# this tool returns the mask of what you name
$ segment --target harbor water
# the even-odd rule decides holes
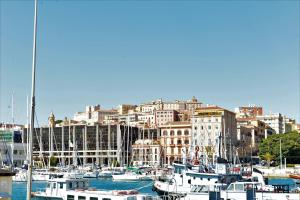
[[[141,193],[156,195],[156,193],[152,191],[152,186],[153,182],[151,181],[134,181],[128,182],[114,181],[111,179],[90,179],[90,187],[103,190],[126,190],[133,189],[137,190]],[[26,183],[17,182],[13,182],[13,200],[26,200]],[[288,178],[271,178],[273,179],[269,179],[269,184],[286,184],[290,185],[290,188],[294,188],[298,185],[296,185],[296,180]],[[33,182],[33,191],[37,191],[42,190],[45,188],[46,184],[45,182]]]

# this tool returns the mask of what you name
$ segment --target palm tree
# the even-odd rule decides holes
[[[275,156],[271,155],[268,151],[267,153],[263,155],[263,158],[267,161],[268,165],[268,169],[270,167],[270,163],[274,157]]]

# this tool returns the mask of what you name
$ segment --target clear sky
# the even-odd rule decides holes
[[[84,110],[85,106],[99,104],[104,108],[111,108],[123,103],[137,104],[161,98],[166,100],[189,99],[195,95],[201,102],[219,105],[231,110],[242,105],[254,104],[263,106],[266,113],[273,112],[280,112],[299,121],[299,59],[299,1],[154,1],[98,1],[44,0],[39,2],[37,53],[37,82],[36,91],[37,115],[40,124],[46,124],[49,114],[52,110],[57,118],[72,117],[75,112]],[[11,122],[11,97],[14,92],[15,121],[19,123],[26,123],[26,96],[30,95],[33,29],[34,0],[12,1],[1,0],[1,41],[1,103],[0,121]]]

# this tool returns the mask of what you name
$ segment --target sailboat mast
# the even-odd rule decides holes
[[[33,48],[32,67],[32,85],[31,92],[32,90],[31,99],[31,117],[29,141],[29,162],[28,167],[27,186],[27,200],[31,200],[32,180],[32,175],[33,155],[33,151],[32,153],[33,147],[32,145],[33,141],[34,124],[35,106],[35,79],[36,59],[36,45],[37,25],[37,0],[35,0],[35,6],[34,21],[34,25],[33,44]]]

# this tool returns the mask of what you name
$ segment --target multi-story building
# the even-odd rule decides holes
[[[257,119],[263,122],[274,130],[276,134],[279,134],[284,133],[284,125],[283,118],[282,114],[278,113],[276,114],[272,114],[260,116],[255,117],[257,118]]]
[[[122,104],[118,106],[118,114],[123,115],[127,114],[131,111],[136,109],[137,106],[136,105]]]
[[[147,165],[156,167],[160,166],[161,154],[161,150],[159,142],[155,140],[149,139],[139,139],[141,140],[137,140],[132,146],[133,156],[133,164],[134,166],[143,165]]]
[[[144,129],[142,130],[136,127],[125,126],[120,124],[110,125],[103,125],[71,124],[69,125],[64,125],[60,127],[55,127],[51,126],[47,127],[35,128],[36,133],[33,138],[33,156],[36,158],[43,159],[47,162],[51,156],[57,157],[63,165],[70,164],[77,164],[96,163],[101,165],[104,164],[110,164],[116,161],[122,165],[130,163],[132,154],[132,144],[143,136],[143,138],[150,138],[157,139],[157,129]],[[23,141],[26,141],[27,135],[27,128],[23,130]]]
[[[261,141],[266,137],[267,128],[265,123],[254,118],[237,118],[237,139],[238,143],[237,148],[238,148],[239,156],[244,157],[254,155],[256,155],[258,151],[258,146]]]
[[[156,110],[155,113],[155,123],[157,127],[158,125],[158,127],[167,123],[170,122],[178,121],[178,112],[174,110]]]
[[[199,146],[200,152],[205,158],[206,161],[216,159],[216,157],[219,157],[230,160],[232,159],[233,151],[233,147],[236,146],[237,140],[237,125],[235,115],[235,113],[220,107],[214,106],[207,107],[203,107],[196,110],[192,119],[193,135],[192,133],[193,142],[193,146]]]
[[[259,106],[254,105],[250,105],[248,106],[243,106],[235,109],[235,111],[238,119],[239,118],[253,118],[257,116],[262,116],[263,114],[263,108]]]
[[[190,158],[189,155],[190,150],[192,141],[191,140],[191,127],[192,127],[190,122],[169,122],[165,124],[160,126],[161,132],[160,142],[162,150],[162,159],[161,163],[170,165],[171,164],[175,161],[183,161]]]
[[[21,130],[12,129],[8,128],[0,128],[0,166],[3,165],[11,165],[21,167],[26,159],[27,153],[27,143],[22,143],[22,134]]]
[[[286,116],[283,116],[283,122],[284,124],[283,129],[283,133],[285,133],[293,131],[297,129],[296,120],[290,118]]]
[[[138,115],[138,119],[139,123],[147,126],[152,128],[156,127],[155,124],[155,114],[145,113],[141,113]]]
[[[97,106],[86,106],[86,108],[85,112],[79,112],[75,113],[74,118],[74,120],[80,122],[84,122],[90,125],[93,125],[97,123],[103,123],[104,119],[105,121],[105,116],[113,115],[118,114],[118,111],[116,110],[102,110],[100,107],[100,105],[95,105]]]

